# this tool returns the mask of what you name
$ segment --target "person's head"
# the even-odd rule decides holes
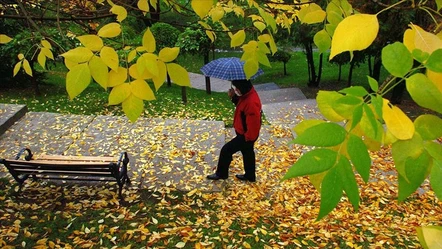
[[[238,91],[239,89],[240,94],[243,95],[249,92],[252,88],[252,84],[250,80],[245,80],[246,79],[242,80],[232,80],[232,84]]]

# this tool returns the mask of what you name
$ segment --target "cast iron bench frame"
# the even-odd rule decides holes
[[[20,191],[25,180],[32,176],[33,180],[40,179],[69,180],[80,181],[116,181],[119,188],[118,192],[120,200],[122,197],[122,189],[125,184],[130,185],[130,180],[127,174],[127,167],[129,160],[127,152],[121,152],[118,160],[113,157],[85,156],[65,156],[45,155],[35,156],[29,148],[22,148],[13,160],[4,159],[0,159],[0,164],[4,164],[15,180],[18,182]],[[24,155],[24,160],[19,160]]]

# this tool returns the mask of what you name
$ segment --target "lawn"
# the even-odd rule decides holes
[[[263,140],[257,143],[258,172],[259,178],[257,184],[246,184],[233,179],[219,183],[221,192],[206,192],[196,189],[189,191],[181,191],[172,183],[159,188],[140,188],[137,183],[124,191],[125,201],[118,202],[114,184],[92,184],[87,186],[28,181],[20,195],[16,194],[17,189],[10,178],[0,178],[0,247],[6,248],[270,248],[419,248],[415,228],[422,225],[441,225],[442,207],[426,181],[422,186],[423,195],[414,194],[404,203],[397,203],[397,176],[383,173],[395,171],[389,147],[371,154],[373,163],[370,182],[364,184],[358,176],[361,196],[361,205],[357,213],[344,196],[336,209],[321,221],[315,221],[320,205],[320,196],[306,177],[280,182],[282,176],[306,148],[293,145],[276,145],[273,139]],[[120,106],[107,106],[107,93],[95,83],[76,99],[69,100],[64,88],[63,77],[65,71],[60,68],[49,73],[48,79],[42,86],[43,96],[34,97],[32,91],[8,89],[0,92],[0,102],[26,104],[31,111],[97,115],[121,115]],[[181,88],[163,86],[156,94],[158,100],[146,103],[144,117],[200,119],[225,121],[228,126],[234,109],[224,93],[207,94],[201,90],[187,89],[188,103],[184,105],[181,100]],[[265,75],[254,83],[275,82],[282,87],[289,86],[305,87],[307,82],[302,53],[297,53],[289,64],[289,76],[282,75],[282,65],[276,64],[273,69],[264,68]],[[179,58],[180,63],[186,62],[187,69],[192,72],[198,72],[203,60],[187,56]],[[291,133],[282,127],[272,126],[268,131],[276,138],[290,139]],[[333,85],[337,76],[335,67],[328,65],[327,73],[323,75],[324,85]],[[364,84],[365,67],[361,65],[354,77],[354,84]],[[242,159],[235,155],[231,174],[240,173],[242,169]],[[143,130],[135,137],[117,137],[129,144],[135,139],[146,139],[147,134]],[[145,175],[142,183],[146,185],[155,180],[147,168],[143,168]],[[172,146],[159,151],[165,155],[178,150]],[[152,140],[154,146],[159,140]]]

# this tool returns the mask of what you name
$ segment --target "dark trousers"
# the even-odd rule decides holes
[[[221,150],[217,168],[216,174],[221,177],[227,177],[228,175],[229,167],[233,158],[232,157],[236,152],[241,151],[243,157],[243,161],[245,173],[245,176],[247,179],[254,180],[256,179],[255,170],[255,162],[254,141],[252,142],[250,141],[246,143],[244,135],[238,135],[223,146]]]

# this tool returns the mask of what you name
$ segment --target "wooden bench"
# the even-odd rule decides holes
[[[122,198],[122,189],[125,183],[130,185],[130,180],[127,174],[127,166],[129,162],[128,153],[122,152],[118,159],[111,157],[79,156],[63,156],[43,155],[37,156],[33,154],[29,148],[22,148],[14,160],[0,159],[0,163],[6,166],[13,177],[19,184],[21,190],[23,182],[31,176],[35,179],[51,179],[64,180],[87,181],[116,181],[119,188],[119,197]],[[23,155],[25,160],[20,159]]]

